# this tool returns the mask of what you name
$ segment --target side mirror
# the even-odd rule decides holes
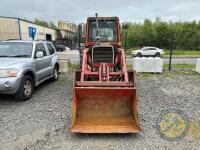
[[[38,51],[36,54],[36,58],[43,58],[44,56],[44,55],[43,51]]]

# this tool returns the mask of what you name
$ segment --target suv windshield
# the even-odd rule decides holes
[[[0,57],[26,57],[30,58],[32,54],[32,47],[33,47],[32,43],[22,42],[0,42]]]
[[[99,20],[98,23],[99,27],[99,31],[100,41],[106,42],[106,41],[110,42],[111,41],[117,41],[117,26],[116,21],[108,20]],[[92,21],[90,22],[89,37],[89,41],[96,41],[96,21]]]

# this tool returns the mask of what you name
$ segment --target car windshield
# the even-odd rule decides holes
[[[116,32],[117,27],[116,27],[117,25],[115,21],[103,20],[99,20],[98,23],[99,27],[99,31],[100,41],[106,42],[113,41],[117,41],[117,30]],[[96,41],[96,21],[92,21],[90,22],[89,37],[89,41]]]
[[[33,47],[32,43],[24,42],[0,42],[0,57],[26,57],[30,58],[32,53],[32,47]]]

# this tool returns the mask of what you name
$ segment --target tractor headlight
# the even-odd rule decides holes
[[[0,78],[12,77],[16,77],[18,72],[18,70],[16,69],[0,69]]]

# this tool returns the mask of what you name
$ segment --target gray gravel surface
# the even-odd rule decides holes
[[[141,115],[141,120],[143,131],[138,134],[75,134],[69,133],[68,130],[70,124],[72,91],[71,80],[69,76],[65,77],[62,76],[60,80],[54,83],[50,82],[46,82],[37,88],[35,90],[33,98],[25,102],[21,102],[14,100],[12,96],[0,95],[0,149],[12,149],[16,150],[27,149],[84,149],[82,150],[89,149],[124,149],[126,150],[135,148],[140,149],[199,149],[200,145],[200,75],[195,75],[191,76],[187,75],[175,75],[171,76],[159,75],[141,76],[137,76],[137,84],[139,91],[139,107]],[[159,133],[156,128],[156,121],[160,113],[166,109],[181,109],[189,118],[190,128],[183,140],[170,142],[160,137]]]

